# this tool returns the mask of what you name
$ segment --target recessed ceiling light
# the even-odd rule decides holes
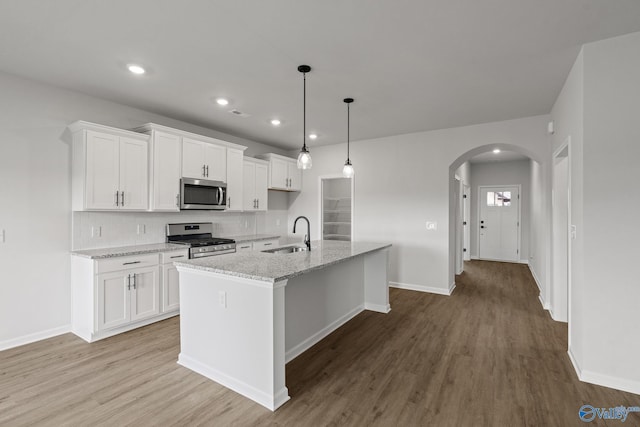
[[[494,152],[492,153],[497,154],[501,152],[501,150],[497,148],[492,151]]]
[[[310,133],[312,134],[309,134],[309,138],[313,140],[314,140],[318,138],[318,135],[314,133]]]
[[[272,119],[270,122],[272,125],[277,126],[281,124],[281,121],[277,119]]]
[[[225,106],[229,104],[229,101],[227,99],[223,98],[217,98],[216,100],[217,104],[222,105],[220,106]]]
[[[129,64],[127,67],[130,72],[134,74],[140,75],[145,73],[145,69],[141,66],[134,64]]]

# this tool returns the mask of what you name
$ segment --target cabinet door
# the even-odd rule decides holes
[[[267,165],[261,164],[255,164],[255,193],[257,201],[257,210],[263,211],[267,211],[268,205],[268,169]]]
[[[256,168],[256,164],[252,162],[244,161],[243,172],[243,209],[246,211],[252,211],[256,210],[256,199],[255,186]]]
[[[179,274],[176,267],[171,263],[162,266],[163,270],[162,279],[163,296],[162,301],[162,312],[166,313],[179,310]]]
[[[179,203],[181,159],[181,144],[180,137],[166,133],[154,131],[153,136],[153,177],[152,204],[151,209],[162,211],[179,211]]]
[[[202,142],[182,137],[182,176],[196,179],[205,178],[205,172],[204,143]]]
[[[120,209],[129,210],[144,210],[148,209],[148,142],[122,137],[120,139]]]
[[[207,167],[205,171],[205,179],[226,182],[227,180],[227,151],[226,147],[214,145],[214,144],[205,143],[204,148],[205,164]]]
[[[269,188],[280,189],[284,190],[288,189],[287,183],[288,175],[288,162],[284,160],[276,158],[272,158],[270,162],[270,177]]]
[[[237,243],[236,246],[236,252],[240,252],[249,251],[253,250],[253,243],[251,242],[244,242],[242,243]]]
[[[131,321],[136,321],[156,316],[160,313],[159,282],[159,267],[149,267],[147,268],[140,268],[129,271],[133,276],[131,287]]]
[[[106,273],[97,275],[97,296],[96,300],[97,308],[97,324],[96,326],[98,331],[109,329],[125,325],[130,322],[130,314],[129,307],[130,303],[129,278],[130,273],[124,271]]]
[[[227,149],[227,209],[231,211],[240,211],[243,207],[243,169],[244,165],[243,156],[244,158],[242,150]]]
[[[288,162],[288,170],[289,186],[289,190],[294,191],[301,191],[302,187],[302,170],[297,168],[297,162]]]
[[[86,209],[96,209],[105,210],[118,209],[116,192],[119,192],[119,184],[120,150],[119,139],[117,136],[90,131],[86,131],[86,176],[85,199]]]

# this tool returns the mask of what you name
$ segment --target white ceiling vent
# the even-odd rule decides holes
[[[250,115],[246,113],[244,113],[236,109],[231,109],[233,110],[229,110],[229,114],[230,113],[237,116],[244,118],[250,117]]]

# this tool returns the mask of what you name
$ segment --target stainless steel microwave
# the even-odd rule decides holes
[[[227,188],[226,183],[219,181],[206,180],[200,179],[182,178],[180,185],[180,210],[223,210],[226,208],[227,194]]]

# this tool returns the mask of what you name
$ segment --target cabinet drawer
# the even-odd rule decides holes
[[[249,251],[253,250],[253,247],[254,243],[250,242],[242,242],[244,243],[240,243],[236,244],[236,252]]]
[[[188,259],[188,250],[182,250],[178,251],[164,252],[160,254],[160,263],[163,264],[171,263],[175,261],[183,261]]]
[[[253,242],[253,250],[259,251],[272,248],[278,246],[279,244],[279,240],[277,239],[274,239],[270,240],[266,240]]]
[[[157,253],[155,254],[148,254],[136,256],[119,257],[109,258],[111,259],[97,260],[95,263],[95,273],[98,274],[135,268],[154,266],[159,265],[159,257]]]

